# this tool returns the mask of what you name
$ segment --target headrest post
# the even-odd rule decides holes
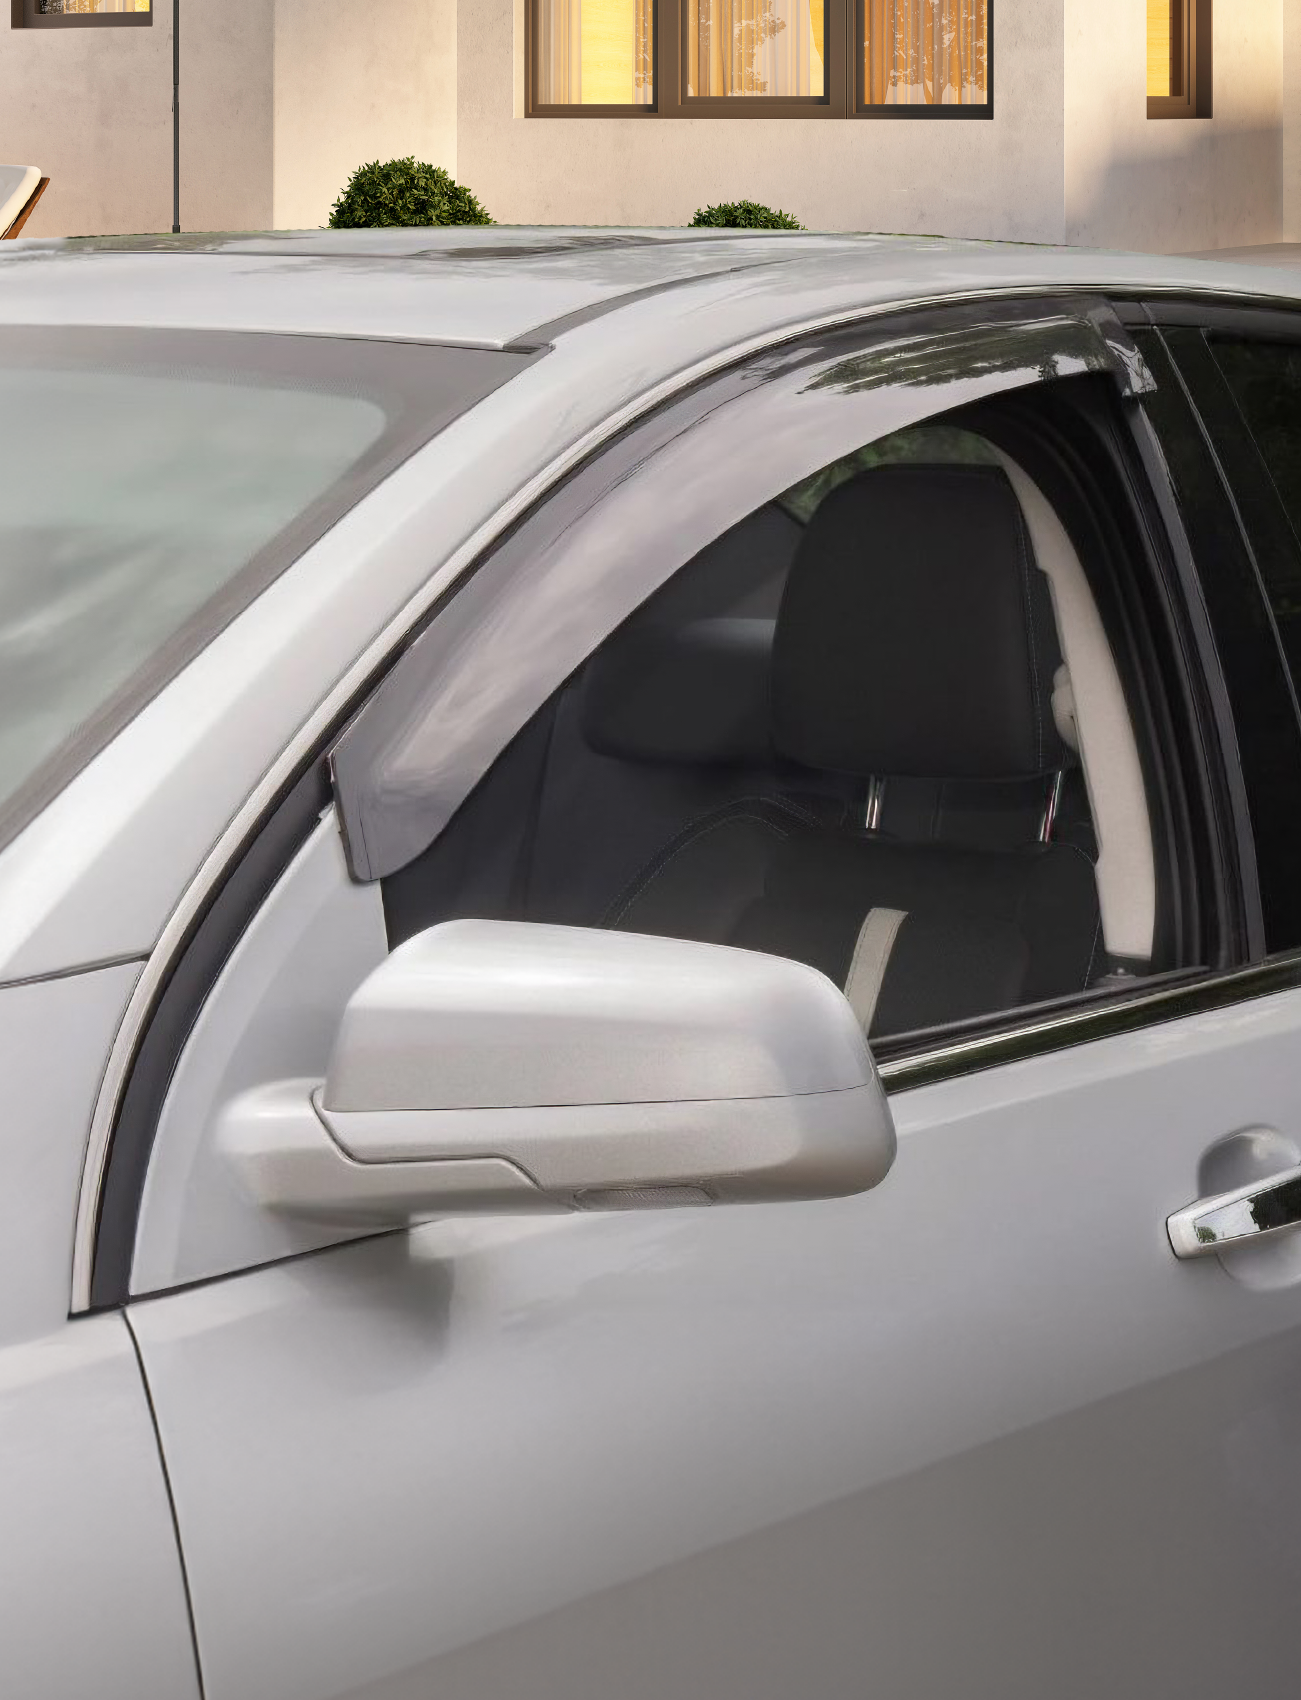
[[[1047,797],[1039,835],[1040,842],[1046,844],[1051,842],[1053,830],[1060,803],[1064,780],[1064,770],[1058,770],[1053,777]]]
[[[870,832],[876,832],[880,830],[885,782],[881,777],[874,776],[869,778],[864,823],[866,830]]]

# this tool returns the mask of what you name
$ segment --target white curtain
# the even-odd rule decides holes
[[[535,100],[544,105],[610,104],[615,105],[645,105],[653,101],[653,0],[537,0],[534,46]]]
[[[984,104],[988,98],[988,0],[863,0],[865,21],[863,79],[864,100],[869,105]]]
[[[825,92],[823,57],[824,0],[687,0],[688,96],[751,96],[784,98],[818,96]]]

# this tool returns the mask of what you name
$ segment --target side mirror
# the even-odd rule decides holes
[[[401,945],[360,987],[347,1006],[324,1082],[288,1081],[247,1094],[229,1106],[219,1136],[256,1197],[271,1209],[349,1226],[401,1224],[457,1212],[631,1208],[830,1197],[865,1191],[883,1179],[896,1152],[892,1117],[858,1022],[842,993],[818,971],[787,960],[724,947],[598,930],[467,919],[439,925]]]

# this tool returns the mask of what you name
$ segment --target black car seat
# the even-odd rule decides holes
[[[1044,842],[1024,807],[1027,790],[1046,798],[1056,775],[1075,764],[1055,725],[1051,691],[1061,659],[1047,581],[1035,565],[1015,492],[998,468],[904,465],[875,468],[839,486],[822,502],[806,527],[787,580],[773,636],[769,736],[777,759],[826,781],[810,785],[810,798],[768,795],[738,800],[694,822],[657,853],[605,916],[609,926],[756,948],[812,963],[844,987],[873,1035],[931,1026],[1078,991],[1089,983],[1101,941],[1093,864],[1077,843]],[[844,785],[883,779],[952,784],[986,817],[1007,814],[1006,832],[983,830],[977,843],[877,830],[818,799]]]

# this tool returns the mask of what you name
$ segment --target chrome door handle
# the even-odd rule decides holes
[[[1171,1215],[1166,1221],[1169,1238],[1176,1257],[1184,1259],[1216,1253],[1228,1247],[1278,1233],[1301,1225],[1301,1165],[1225,1193],[1202,1199]]]

